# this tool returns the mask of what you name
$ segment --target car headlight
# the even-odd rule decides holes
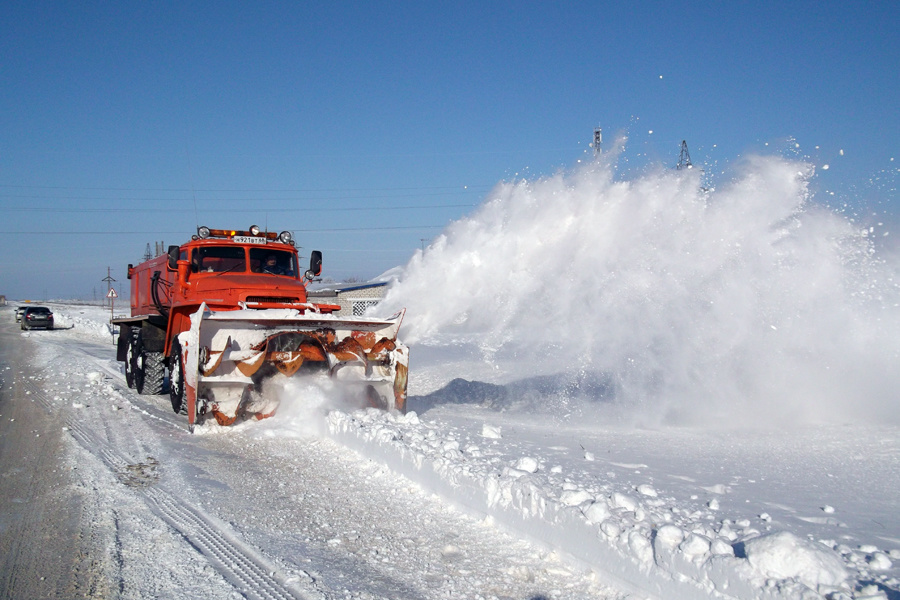
[[[210,235],[210,230],[208,227],[202,226],[198,228],[198,235],[201,239],[205,239],[209,237]]]
[[[279,238],[281,242],[286,244],[290,244],[292,240],[292,234],[288,231],[284,231],[280,233]]]
[[[251,236],[258,236],[260,232],[260,228],[256,225],[252,225],[249,229]]]

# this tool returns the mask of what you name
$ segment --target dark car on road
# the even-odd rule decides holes
[[[27,330],[37,328],[53,329],[54,321],[54,317],[49,308],[41,306],[33,306],[25,309],[21,319],[21,330]]]

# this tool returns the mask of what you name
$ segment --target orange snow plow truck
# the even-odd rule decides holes
[[[117,359],[124,362],[125,380],[142,395],[162,394],[167,369],[169,374],[169,393],[173,410],[187,415],[190,430],[211,416],[221,425],[230,425],[239,419],[269,417],[276,411],[278,394],[264,394],[265,385],[277,379],[315,375],[329,376],[363,404],[405,413],[409,349],[396,338],[405,310],[385,319],[336,316],[340,306],[307,302],[307,286],[321,271],[322,253],[311,251],[309,270],[301,274],[298,268],[298,253],[290,233],[274,234],[253,226],[247,231],[209,229],[201,226],[190,242],[168,248],[168,253],[127,269],[131,286],[131,316],[111,319],[119,328]]]

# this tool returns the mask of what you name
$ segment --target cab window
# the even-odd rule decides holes
[[[252,272],[294,277],[297,272],[294,255],[290,252],[281,251],[264,248],[250,248],[250,264]]]
[[[193,249],[190,268],[195,272],[242,272],[246,270],[246,261],[244,249],[240,247],[226,246],[207,246]]]

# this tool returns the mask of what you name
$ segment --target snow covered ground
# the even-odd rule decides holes
[[[815,170],[808,163],[771,157],[749,157],[720,188],[702,184],[700,172],[661,170],[622,180],[614,152],[556,176],[501,183],[472,216],[455,223],[398,274],[382,310],[405,306],[412,316],[404,337],[417,351],[413,362],[422,406],[412,424],[387,415],[331,416],[332,428],[347,438],[358,438],[435,473],[449,495],[459,486],[477,489],[467,499],[473,508],[499,512],[494,518],[550,540],[585,561],[666,598],[717,593],[737,597],[825,595],[831,597],[898,596],[900,453],[900,262],[890,248],[884,214],[844,215],[815,200]]]
[[[189,483],[206,511],[230,525],[229,541],[266,552],[245,551],[260,564],[267,555],[288,588],[331,598],[348,572],[346,597],[592,598],[900,598],[900,405],[898,401],[900,338],[896,262],[876,239],[886,233],[810,204],[808,165],[775,159],[758,159],[722,191],[701,190],[696,174],[652,173],[626,183],[613,177],[614,165],[601,161],[553,178],[502,184],[472,218],[460,221],[400,272],[382,311],[406,305],[408,322],[400,333],[411,347],[409,414],[343,410],[331,398],[328,381],[313,385],[285,381],[276,418],[225,429],[207,423],[186,441],[184,425],[161,397],[156,404],[122,389],[102,308],[53,305],[61,330],[21,334],[57,360],[47,377],[64,372],[63,390],[47,400],[86,410],[130,408],[129,435],[148,448],[162,443],[140,439],[147,426],[173,439],[164,462]],[[291,512],[287,504],[316,501],[315,478],[297,473],[322,460],[320,473],[338,477],[327,492],[333,507]],[[254,511],[253,489],[242,490],[241,467],[270,473]],[[328,554],[332,570],[307,571],[288,558],[300,548],[305,555]],[[385,503],[410,513],[395,526],[409,535],[367,534],[367,524],[398,519]],[[383,558],[393,566],[390,579],[365,591],[359,583]],[[88,363],[68,364],[65,342],[87,348]],[[95,442],[125,434],[95,432],[82,423],[73,435]],[[358,461],[340,463],[332,451],[339,446],[357,451]],[[219,581],[199,590],[209,597],[228,597]],[[174,513],[187,513],[186,505],[156,497],[154,507],[174,504]],[[156,467],[145,462],[136,472],[153,479]],[[227,504],[216,503],[218,488],[229,488]],[[191,565],[212,582],[208,567]]]
[[[19,333],[10,310],[0,310],[0,506],[0,597],[36,597],[333,599],[530,598],[620,598],[616,588],[552,550],[497,527],[484,517],[475,517],[411,480],[400,477],[382,463],[348,450],[327,436],[323,393],[304,386],[303,400],[286,403],[279,419],[220,428],[209,423],[190,436],[183,416],[172,413],[167,396],[140,396],[125,386],[104,322],[109,314],[100,309],[52,304],[60,329]],[[47,514],[55,514],[62,523],[54,528]],[[47,449],[59,446],[64,454],[48,454]]]

